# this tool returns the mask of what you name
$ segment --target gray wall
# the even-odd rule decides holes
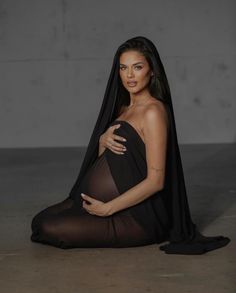
[[[115,51],[122,42],[131,37],[142,35],[151,39],[156,45],[162,59],[170,84],[175,111],[179,143],[207,143],[236,142],[236,105],[235,101],[236,85],[236,47],[235,0],[170,1],[162,0],[111,1],[45,0],[0,0],[0,147],[80,146],[87,145],[100,108]]]

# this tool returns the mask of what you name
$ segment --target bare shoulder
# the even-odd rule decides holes
[[[156,99],[151,102],[151,103],[147,105],[143,112],[142,127],[142,128],[148,123],[158,123],[163,122],[167,124],[168,123],[168,119],[166,109],[164,103]]]

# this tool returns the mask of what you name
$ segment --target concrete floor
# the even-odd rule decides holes
[[[225,247],[198,256],[168,255],[158,249],[158,244],[140,247],[126,248],[77,248],[66,250],[30,241],[30,225],[32,217],[40,210],[66,198],[77,176],[84,153],[84,149],[75,148],[35,149],[0,149],[0,156],[0,292],[5,293],[34,293],[59,292],[68,293],[72,292],[117,293],[136,293],[151,292],[166,293],[191,292],[196,293],[206,291],[212,293],[236,292],[236,232],[235,228],[236,216],[236,144],[231,144],[185,145],[180,146],[185,174],[185,178],[189,201],[193,219],[203,234],[208,235],[223,235],[231,238],[231,242]]]

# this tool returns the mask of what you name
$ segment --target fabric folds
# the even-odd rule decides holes
[[[178,143],[174,113],[170,92],[166,91],[162,96],[157,98],[165,104],[168,115],[170,124],[168,136],[168,146],[166,166],[165,183],[164,189],[143,202],[134,207],[134,216],[138,219],[142,219],[140,222],[147,230],[150,235],[155,235],[157,225],[163,225],[167,228],[164,234],[157,237],[157,243],[168,241],[170,242],[161,246],[158,248],[168,254],[202,254],[207,252],[227,245],[230,241],[229,237],[219,236],[205,236],[200,233],[196,225],[192,220],[186,190],[182,163]],[[80,182],[85,174],[87,169],[91,167],[98,154],[99,140],[100,136],[117,118],[117,109],[119,102],[119,56],[120,48],[118,48],[113,60],[112,66],[99,114],[94,128],[76,181],[70,192],[69,197],[72,198],[81,191]],[[119,191],[122,192],[135,185],[146,175],[145,146],[140,143],[136,150],[133,162],[130,154],[128,165],[131,164],[132,174],[130,181],[122,178],[122,171],[114,167],[110,166]],[[138,36],[133,39],[143,41],[148,48],[152,52],[154,60],[161,60],[155,46],[151,41],[144,37]],[[148,222],[141,217],[144,209],[148,209],[153,216],[152,220],[154,225],[148,226]],[[115,156],[110,152],[107,156]],[[82,206],[82,198],[80,203]]]

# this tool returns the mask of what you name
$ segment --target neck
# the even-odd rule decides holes
[[[130,106],[129,104],[128,108],[135,106],[144,104],[151,99],[151,97],[149,93],[144,93],[146,94],[141,94],[133,95],[135,94],[130,94]]]

